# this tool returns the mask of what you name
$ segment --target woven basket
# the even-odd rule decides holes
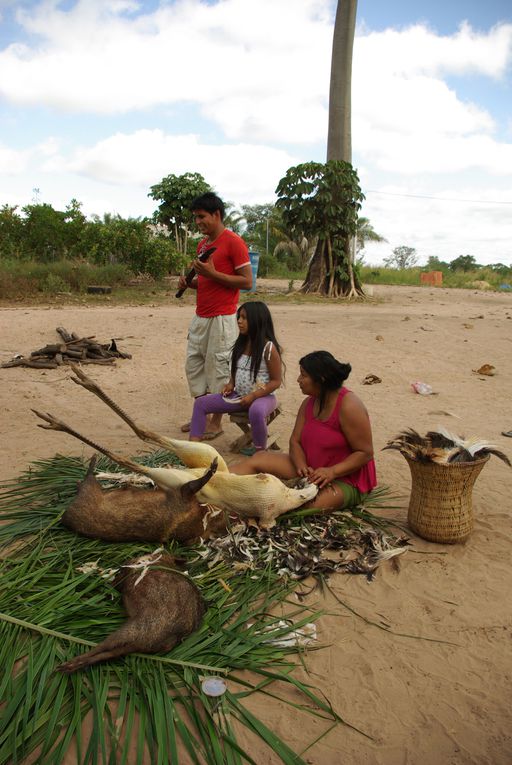
[[[467,539],[473,529],[472,489],[476,479],[489,458],[488,454],[486,457],[472,462],[444,464],[419,462],[406,457],[411,473],[412,481],[410,501],[408,511],[408,524],[415,533],[426,540],[449,544],[460,543]]]

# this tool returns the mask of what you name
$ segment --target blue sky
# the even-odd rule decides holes
[[[20,2],[0,0],[0,204],[26,205],[36,197],[62,210],[74,196],[87,214],[151,215],[155,204],[146,196],[150,186],[169,173],[200,172],[225,199],[235,204],[274,202],[274,188],[289,166],[309,160],[325,161],[330,61],[335,4],[332,0],[179,0],[140,2],[133,0],[55,0]],[[367,247],[366,261],[378,264],[399,244],[415,247],[423,263],[432,254],[449,261],[461,254],[473,254],[480,263],[512,262],[512,10],[509,2],[359,0],[353,69],[353,158],[366,198],[362,212],[388,242]]]

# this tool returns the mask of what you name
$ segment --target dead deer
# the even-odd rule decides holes
[[[202,477],[192,480],[178,488],[149,490],[132,487],[105,490],[94,476],[96,454],[90,461],[86,476],[79,486],[77,496],[62,515],[62,524],[83,536],[114,542],[144,541],[164,542],[172,538],[183,544],[189,544],[200,539],[224,533],[226,529],[226,518],[223,512],[199,503],[195,494],[214,475],[217,466],[215,459]]]
[[[172,451],[186,464],[187,468],[150,468],[136,463],[128,458],[114,454],[78,433],[70,427],[50,414],[31,410],[47,424],[39,424],[39,427],[68,433],[102,453],[115,462],[131,471],[148,476],[161,488],[176,488],[194,479],[199,478],[215,457],[218,461],[217,472],[196,492],[199,501],[246,518],[258,518],[261,527],[271,527],[279,515],[305,504],[316,496],[318,489],[316,485],[310,484],[298,489],[289,487],[273,475],[265,473],[243,476],[230,473],[224,459],[210,444],[166,438],[138,425],[92,380],[73,364],[73,370],[76,376],[71,379],[97,396],[122,418],[141,439]]]
[[[58,670],[65,673],[71,673],[97,663],[135,652],[153,653],[170,651],[174,646],[199,627],[206,609],[201,593],[194,583],[184,575],[174,570],[175,562],[171,555],[165,552],[158,556],[145,556],[133,559],[122,566],[113,583],[122,594],[123,603],[128,619],[120,628],[91,650],[58,666]],[[140,572],[145,563],[146,572]]]

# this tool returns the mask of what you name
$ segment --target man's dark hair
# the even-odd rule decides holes
[[[193,201],[190,208],[192,212],[200,210],[213,214],[217,211],[219,211],[221,220],[223,220],[225,215],[225,206],[222,200],[217,195],[212,192],[207,192],[196,198]]]

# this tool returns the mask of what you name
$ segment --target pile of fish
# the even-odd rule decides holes
[[[445,464],[470,462],[481,459],[488,455],[494,455],[505,462],[508,466],[512,466],[510,461],[506,454],[499,450],[492,444],[475,436],[466,438],[452,434],[440,426],[437,431],[428,431],[425,436],[421,436],[417,431],[411,428],[404,430],[387,443],[383,450],[389,449],[396,450],[409,459],[421,462],[432,462]]]
[[[371,582],[381,561],[392,560],[396,570],[398,566],[397,557],[406,551],[408,543],[407,537],[395,537],[373,528],[352,528],[348,530],[346,525],[338,520],[335,513],[326,518],[316,518],[311,521],[283,522],[265,531],[251,526],[239,525],[231,529],[229,535],[206,541],[197,551],[197,555],[211,568],[221,561],[236,570],[252,570],[256,574],[269,567],[280,575],[300,580],[310,576],[323,579],[336,572],[362,574]],[[326,551],[337,551],[337,557],[325,556]]]

